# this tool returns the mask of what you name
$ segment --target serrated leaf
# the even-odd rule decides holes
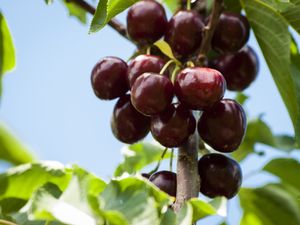
[[[224,197],[218,197],[214,199],[210,202],[211,207],[212,206],[213,206],[217,214],[223,217],[226,217],[227,215],[227,206],[228,200]]]
[[[4,160],[16,165],[25,163],[32,162],[34,159],[33,155],[30,152],[27,147],[26,147],[6,128],[0,121],[0,159]]]
[[[90,28],[90,32],[95,32],[100,30],[114,17],[128,8],[135,3],[139,1],[140,0],[126,0],[128,1],[120,0],[99,0],[95,15],[94,14]]]
[[[273,174],[279,177],[280,178],[282,183],[287,184],[295,188],[300,192],[300,181],[299,177],[300,171],[300,164],[297,160],[286,158],[277,158],[279,159],[274,159],[265,166],[263,170]]]
[[[154,45],[158,47],[162,53],[169,57],[171,59],[175,61],[177,65],[180,65],[181,64],[176,58],[173,53],[171,48],[169,44],[163,40],[160,40],[154,43]]]
[[[133,174],[139,171],[145,167],[146,166],[161,159],[161,156],[165,148],[157,144],[155,144],[147,142],[141,142],[132,145],[126,146],[122,149],[122,153],[124,157],[124,161],[119,165],[115,171],[114,176],[120,176],[125,172],[130,173],[128,174]],[[164,159],[170,158],[171,155],[170,152],[167,152],[164,157]]]
[[[241,0],[242,5],[247,15],[249,21],[271,72],[276,85],[279,91],[288,111],[294,127],[297,142],[300,143],[300,94],[298,93],[300,89],[297,85],[297,82],[293,79],[300,74],[293,75],[290,66],[291,62],[290,55],[290,47],[291,39],[288,30],[288,25],[284,18],[273,8],[261,1],[257,0]]]
[[[7,172],[0,175],[0,200],[8,198],[17,198],[27,200],[30,198],[34,191],[35,191],[46,183],[50,182],[57,185],[63,191],[67,186],[70,180],[72,172],[64,167],[62,164],[55,162],[47,161],[42,162],[30,164],[26,164],[13,168],[9,169]]]
[[[264,225],[283,225],[287,224],[292,225],[296,225],[300,224],[300,213],[298,205],[295,199],[287,192],[285,190],[273,185],[268,185],[261,188],[254,189],[246,188],[242,188],[239,194],[240,198],[240,203],[244,211],[243,217],[240,225],[251,225],[255,224]]]
[[[190,203],[186,203],[181,209],[177,216],[177,218],[176,225],[191,225],[193,220],[193,208],[191,204]]]
[[[74,3],[71,1],[61,0],[63,4],[64,4],[68,11],[70,16],[74,16],[76,18],[81,22],[84,24],[88,23],[87,22],[87,12],[82,8],[75,3]]]

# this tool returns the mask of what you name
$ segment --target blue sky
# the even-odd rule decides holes
[[[88,35],[88,26],[81,25],[76,19],[68,17],[65,9],[57,0],[52,6],[46,6],[42,0],[25,1],[21,0],[1,0],[0,8],[5,15],[13,35],[17,51],[17,66],[15,70],[4,77],[4,91],[0,114],[0,119],[6,123],[17,136],[27,144],[40,159],[57,160],[66,163],[76,163],[94,172],[101,177],[108,178],[122,158],[119,150],[123,145],[114,138],[110,130],[110,118],[115,101],[108,102],[98,100],[93,94],[90,83],[90,73],[95,63],[104,56],[116,56],[127,60],[134,50],[134,46],[108,27],[93,35]],[[292,125],[279,95],[252,34],[249,44],[260,54],[260,70],[257,81],[245,92],[251,96],[246,106],[250,116],[265,114],[265,119],[276,133],[293,133]],[[251,157],[243,167],[247,171],[254,169],[253,162],[257,162],[257,157]],[[281,154],[271,152],[265,160]],[[119,17],[124,22],[124,14]],[[232,98],[232,92],[226,95]]]

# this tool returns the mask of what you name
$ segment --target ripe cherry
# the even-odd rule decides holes
[[[159,113],[165,110],[172,102],[174,94],[174,90],[172,82],[166,77],[159,74],[153,73],[145,73],[138,77],[131,89],[131,100],[134,107],[140,112],[145,115],[154,115]]]
[[[138,77],[144,73],[149,72],[155,73],[159,73],[162,69],[164,67],[165,61],[161,58],[157,56],[149,55],[140,55],[131,61],[128,67],[128,79],[130,87],[132,87],[135,81]]]
[[[146,45],[154,42],[159,39],[164,35],[167,25],[167,20],[165,11],[162,5],[156,1],[152,0],[144,0],[136,3],[129,9],[127,17],[127,25],[128,33],[132,40],[136,42],[141,45]]]
[[[180,101],[191,109],[196,110],[203,110],[208,108],[212,106],[216,102],[223,98],[225,91],[226,87],[226,83],[224,78],[221,73],[214,69],[206,68],[195,67],[193,68],[187,68],[183,70],[178,74],[174,85],[175,87],[175,92]]]
[[[220,15],[220,19],[213,36],[212,41],[212,46],[216,51],[224,53],[235,52],[241,49],[245,45],[249,38],[250,30],[250,26],[248,21],[245,16],[235,13],[224,13]]]
[[[238,163],[232,159],[220,154],[209,154],[204,156],[199,160],[198,165],[198,171],[200,176],[201,182],[201,187],[200,189],[201,193],[211,198],[214,198],[219,196],[223,196],[229,199],[233,198],[238,192],[240,188],[242,181],[242,172],[240,167]]]
[[[177,183],[177,174],[169,171],[160,171],[155,173],[150,176],[149,180],[161,190],[165,192],[171,196],[176,197]]]
[[[120,98],[115,106],[112,117],[111,121],[111,125],[112,131],[115,137],[122,142],[129,144],[134,143],[142,139],[149,133],[150,123],[150,118],[143,115],[136,110],[131,103],[130,99],[130,95],[125,95]]]
[[[105,57],[100,61],[96,64],[92,71],[91,77],[91,81],[94,92],[98,98],[105,100],[109,100],[114,99],[121,96],[125,94],[129,89],[127,82],[127,64],[123,60],[116,57]]]
[[[190,135],[194,133],[196,125],[196,121],[191,111],[184,106],[179,104],[176,108],[173,104],[167,110],[160,114],[152,117],[151,124],[151,132],[153,137],[161,144],[166,147],[172,148],[173,147],[178,147],[186,142]]]
[[[165,37],[166,42],[168,42],[174,52],[177,56],[181,56],[185,57],[191,54],[200,46],[202,39],[202,32],[204,25],[201,16],[195,11],[181,10],[174,15],[169,22],[167,30]]]
[[[256,54],[252,48],[247,46],[238,52],[233,54],[228,54],[222,55],[213,60],[211,64],[212,67],[220,71],[224,76],[226,80],[227,86],[228,89],[234,91],[242,91],[248,87],[249,87],[252,82],[256,79],[258,71],[259,63],[258,58]]]
[[[223,99],[215,104],[215,105],[206,111],[204,111],[198,123],[198,131],[203,141],[210,145],[214,149],[221,152],[231,152],[236,150],[240,145],[244,137],[246,128],[246,115],[241,105],[239,105],[236,101],[228,99]]]

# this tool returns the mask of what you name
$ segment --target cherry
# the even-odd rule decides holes
[[[176,197],[177,183],[177,174],[169,171],[160,171],[155,173],[150,176],[149,180],[161,190],[165,192],[171,196]]]
[[[235,52],[241,49],[245,45],[249,38],[250,30],[250,26],[248,21],[245,16],[235,13],[221,13],[220,19],[213,36],[212,41],[212,46],[216,51],[226,53]]]
[[[132,40],[136,42],[141,45],[145,45],[150,44],[161,38],[163,36],[167,26],[167,19],[165,11],[162,5],[157,2],[153,0],[144,0],[136,3],[129,9],[127,17],[127,27],[128,33]]]
[[[127,64],[123,60],[116,57],[105,57],[100,61],[96,64],[92,71],[91,77],[91,81],[94,92],[98,98],[105,100],[109,100],[114,99],[123,95],[129,90],[127,83]]]
[[[162,69],[164,67],[165,61],[161,58],[157,56],[149,55],[140,55],[131,61],[128,67],[128,79],[130,87],[132,87],[135,81],[138,77],[144,73],[149,72],[155,73],[159,73]],[[166,75],[168,75],[167,72]]]
[[[166,147],[172,148],[173,147],[178,147],[186,142],[190,135],[194,133],[196,125],[196,121],[191,111],[181,104],[176,107],[174,105],[170,105],[168,109],[162,113],[153,117],[151,121],[151,132],[153,137],[161,144]]]
[[[198,171],[200,176],[201,182],[201,187],[200,189],[201,193],[211,198],[214,198],[220,196],[224,196],[229,199],[233,198],[238,192],[240,188],[242,181],[242,172],[240,167],[238,163],[232,159],[220,154],[209,154],[204,156],[199,160],[198,165]]]
[[[150,123],[150,117],[147,117],[141,114],[135,109],[131,103],[130,99],[130,95],[123,95],[118,101],[114,108],[114,109],[111,121],[111,125],[112,131],[115,137],[122,142],[129,144],[134,143],[142,139],[149,133]]]
[[[226,83],[224,78],[221,73],[214,69],[206,68],[195,67],[193,68],[187,68],[183,70],[178,74],[174,85],[176,94],[180,101],[191,109],[196,110],[202,110],[206,109],[211,106],[216,102],[223,98],[225,91],[226,87]]]
[[[166,42],[168,42],[174,52],[177,56],[181,56],[185,57],[191,54],[200,46],[202,39],[202,31],[204,27],[201,16],[195,11],[181,10],[174,15],[169,22],[165,37]]]
[[[204,111],[198,123],[198,131],[202,139],[209,145],[214,149],[221,152],[231,152],[236,150],[240,145],[244,137],[246,128],[246,116],[244,111],[241,105],[239,105],[236,101],[228,99],[223,99],[217,103],[207,111]]]
[[[134,107],[140,112],[145,115],[154,115],[163,111],[171,104],[174,94],[174,90],[172,82],[166,77],[159,74],[153,73],[145,73],[138,77],[131,89],[131,100]]]
[[[258,58],[256,54],[252,48],[246,45],[243,49],[236,53],[232,54],[221,55],[211,62],[211,66],[216,69],[220,71],[224,76],[226,80],[227,86],[228,89],[234,91],[242,91],[248,87],[249,87],[252,82],[256,79],[258,71],[259,63]]]

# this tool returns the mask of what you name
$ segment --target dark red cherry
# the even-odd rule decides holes
[[[204,25],[201,16],[195,11],[180,10],[174,15],[169,22],[167,30],[165,37],[166,42],[168,42],[174,52],[177,56],[181,56],[185,57],[191,54],[200,46],[202,39],[202,32]]]
[[[181,104],[176,107],[172,104],[167,110],[160,114],[152,117],[151,124],[151,132],[153,137],[161,144],[166,147],[172,148],[173,147],[178,147],[182,145],[186,142],[190,135],[194,133],[196,125],[196,121],[191,111]]]
[[[176,197],[177,183],[177,174],[169,171],[160,171],[155,173],[150,176],[149,180],[161,190],[165,192],[171,196]]]
[[[154,115],[159,113],[165,110],[172,102],[174,94],[174,90],[172,82],[166,77],[159,74],[153,73],[145,73],[138,77],[131,89],[131,100],[134,107],[140,112],[145,115]]]
[[[167,20],[165,11],[162,5],[156,1],[152,0],[144,0],[136,3],[129,9],[127,17],[127,27],[128,33],[132,40],[136,42],[141,45],[151,44],[159,39],[164,35],[167,25]]]
[[[98,98],[105,100],[109,100],[114,99],[121,96],[125,94],[129,89],[127,82],[127,64],[121,59],[114,57],[105,57],[100,61],[96,64],[92,71],[91,77],[91,81],[94,92]]]
[[[220,72],[214,69],[206,68],[195,67],[193,68],[187,68],[181,71],[177,76],[174,86],[176,95],[180,101],[191,109],[196,110],[203,110],[208,108],[212,106],[216,102],[223,98],[226,88],[226,82],[224,78]]]
[[[163,59],[157,56],[149,55],[140,55],[131,61],[128,67],[128,79],[130,87],[132,87],[135,81],[138,77],[144,73],[148,72],[155,73],[160,73],[160,72],[164,66],[165,62]]]
[[[259,67],[259,63],[258,58],[256,54],[252,48],[246,45],[243,49],[236,53],[232,54],[221,55],[211,62],[211,66],[216,69],[220,71],[224,76],[226,80],[227,86],[228,89],[234,91],[242,91],[248,87],[249,87],[252,82],[256,79]]]
[[[243,140],[245,134],[246,128],[246,115],[241,105],[239,105],[236,101],[228,99],[223,99],[217,103],[207,111],[204,111],[198,123],[198,130],[201,137],[204,141],[214,149],[220,152],[231,152],[237,150]]]
[[[111,121],[111,125],[112,131],[115,137],[122,142],[129,144],[134,143],[142,139],[149,133],[150,123],[150,118],[143,115],[136,110],[131,103],[130,99],[130,95],[125,95],[120,98],[115,106],[112,117]]]
[[[201,182],[201,187],[200,189],[201,193],[211,198],[214,198],[219,196],[223,196],[229,199],[233,198],[238,192],[241,186],[242,180],[242,172],[240,167],[238,163],[232,159],[220,154],[209,154],[204,156],[199,160],[198,165],[198,171],[200,176]]]
[[[219,22],[215,30],[212,40],[212,47],[217,51],[222,53],[226,53],[235,52],[241,49],[247,42],[249,38],[250,30],[250,26],[248,21],[246,17],[242,15],[235,13],[222,13]]]

